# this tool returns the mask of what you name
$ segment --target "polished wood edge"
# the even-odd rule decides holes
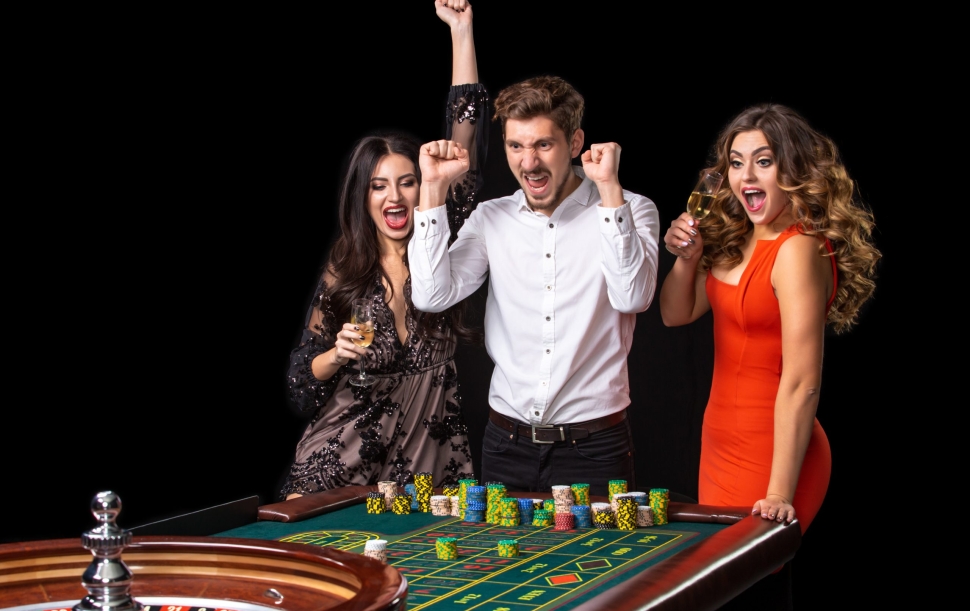
[[[265,521],[292,522],[300,521],[347,507],[365,502],[368,493],[378,490],[377,486],[347,486],[300,497],[290,500],[260,506],[257,511],[257,520]]]
[[[794,522],[787,526],[748,515],[743,519],[705,539],[677,553],[663,562],[647,569],[634,579],[626,580],[593,599],[577,607],[575,611],[600,611],[607,608],[613,611],[698,611],[715,610],[792,559],[801,543],[800,526]]]
[[[351,574],[360,583],[358,595],[352,604],[354,608],[380,609],[393,608],[406,599],[407,581],[399,571],[389,565],[365,556],[328,547],[245,538],[208,537],[143,536],[132,538],[131,544],[125,548],[122,560],[125,554],[172,554],[186,553],[267,558],[277,558],[290,562],[301,562],[330,568]],[[45,558],[68,554],[92,557],[77,538],[0,544],[0,562],[30,558]]]

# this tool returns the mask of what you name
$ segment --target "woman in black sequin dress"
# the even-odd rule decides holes
[[[297,446],[294,459],[279,498],[289,498],[346,485],[366,485],[390,479],[403,486],[418,472],[432,472],[435,486],[450,485],[473,473],[466,426],[462,417],[454,357],[457,340],[475,341],[478,334],[463,324],[463,305],[436,315],[413,310],[406,251],[412,228],[412,213],[418,202],[418,143],[400,133],[363,138],[353,150],[340,197],[340,235],[330,253],[307,317],[300,344],[292,353],[287,379],[291,400],[312,418]],[[452,85],[447,106],[447,139],[460,143],[469,153],[471,169],[451,190],[448,202],[452,239],[475,205],[487,146],[487,92],[478,82],[470,3],[465,0],[435,0],[436,15],[450,26],[453,46]],[[370,348],[359,348],[350,341],[358,333],[350,321],[350,301],[363,297],[372,299],[375,306],[375,336]],[[372,387],[355,387],[348,383],[362,357],[368,373],[379,379]]]

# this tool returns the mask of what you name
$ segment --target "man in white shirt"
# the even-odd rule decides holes
[[[633,444],[626,409],[630,402],[627,362],[637,314],[648,308],[655,293],[658,260],[659,220],[656,206],[647,198],[622,190],[618,180],[620,148],[616,143],[594,144],[582,156],[582,169],[571,164],[583,149],[583,98],[571,85],[556,77],[537,77],[504,89],[495,100],[495,119],[501,120],[507,161],[522,189],[510,196],[480,203],[467,220],[450,249],[445,197],[449,185],[468,168],[468,152],[452,141],[435,141],[421,147],[420,205],[414,216],[414,234],[408,246],[413,306],[422,311],[439,312],[470,295],[488,278],[489,284],[485,315],[485,345],[495,365],[489,392],[490,413],[483,444],[481,480],[500,482],[513,491],[547,491],[552,486],[588,482],[592,494],[606,495],[609,480],[622,479],[635,486]]]

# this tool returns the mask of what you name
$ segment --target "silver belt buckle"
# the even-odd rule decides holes
[[[544,441],[536,439],[536,429],[559,429],[561,440],[566,441],[564,429],[562,426],[546,425],[531,425],[532,433],[532,442],[540,444],[552,444],[556,441]]]

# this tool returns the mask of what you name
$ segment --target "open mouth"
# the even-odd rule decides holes
[[[530,192],[534,195],[542,194],[546,189],[550,180],[550,176],[546,174],[532,175],[525,174],[527,175],[523,175],[525,182]]]
[[[409,217],[407,208],[403,206],[397,206],[384,209],[383,212],[383,217],[385,222],[389,228],[397,230],[406,227]]]
[[[766,200],[766,193],[762,190],[750,188],[742,189],[742,193],[744,197],[747,208],[752,211],[756,211],[762,208]]]

